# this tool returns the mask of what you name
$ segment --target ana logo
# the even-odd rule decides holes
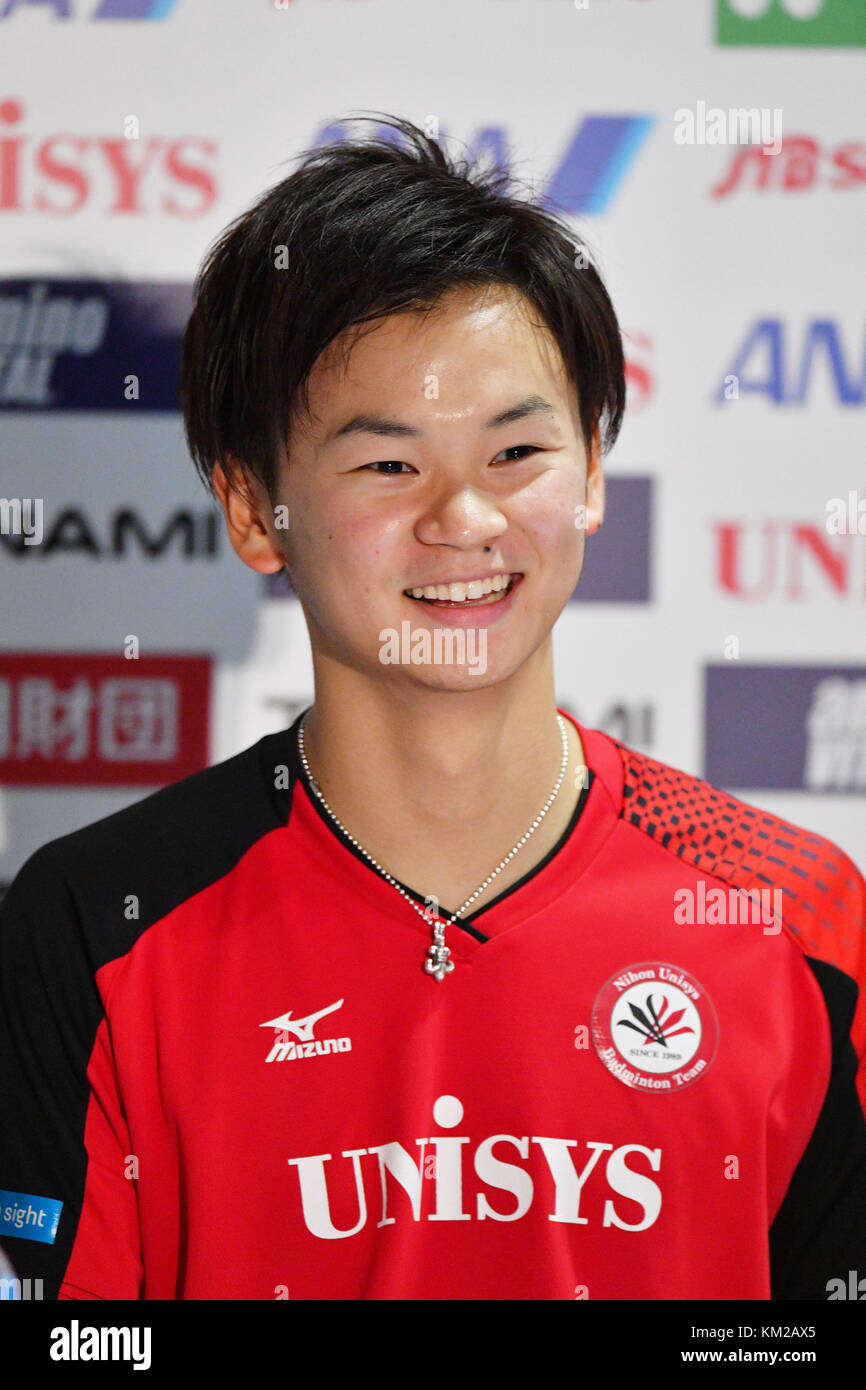
[[[598,1055],[611,1073],[628,1086],[641,1090],[670,1092],[683,1089],[703,1075],[715,1056],[719,1027],[712,1003],[695,979],[677,967],[652,961],[629,966],[606,983],[596,998],[592,1014],[592,1036]]]
[[[856,407],[866,405],[866,383],[862,365],[864,352],[862,341],[855,348],[840,323],[831,319],[806,320],[801,331],[780,319],[763,319],[754,322],[725,373],[714,398],[716,405],[738,399],[747,393],[757,394],[777,406],[798,405],[814,400],[818,393],[830,403]]]
[[[4,0],[0,0],[0,19],[5,19],[15,12],[29,9],[38,4],[44,12],[46,4],[51,10],[53,20],[68,20],[74,18],[87,18],[93,20],[159,20],[168,18],[178,0],[98,0],[89,6],[89,14],[81,13],[85,6],[78,4],[73,16],[72,0]]]
[[[313,1028],[320,1019],[342,1007],[345,1000],[341,999],[319,1011],[298,1019],[292,1019],[292,1011],[258,1026],[277,1029],[278,1035],[270,1052],[266,1058],[266,1062],[293,1060],[330,1053],[351,1051],[351,1039],[346,1036],[337,1038],[313,1039]]]
[[[572,130],[563,153],[549,179],[541,200],[544,205],[567,215],[599,215],[607,211],[655,123],[656,117],[644,114],[604,114],[585,115]],[[510,169],[510,132],[504,127],[487,122],[467,146],[467,159],[490,163],[508,176]],[[322,127],[316,140],[316,145],[335,143],[350,136],[351,122],[335,122]],[[441,142],[449,137],[444,124],[436,122],[435,129],[428,128],[426,133]]]

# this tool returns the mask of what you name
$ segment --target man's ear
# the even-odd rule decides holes
[[[275,573],[286,565],[286,557],[277,545],[271,505],[264,488],[258,480],[250,477],[244,469],[232,461],[224,468],[219,461],[214,466],[212,478],[214,488],[224,512],[229,539],[236,553],[252,569],[261,573]]]
[[[587,461],[586,490],[586,533],[591,536],[602,526],[605,503],[605,484],[601,461],[601,439],[600,430],[597,425],[594,431]]]

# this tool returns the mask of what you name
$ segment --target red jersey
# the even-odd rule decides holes
[[[0,1153],[0,1238],[20,1278],[42,1277],[49,1296],[71,1299],[826,1299],[827,1280],[866,1266],[866,1124],[854,1084],[865,1031],[855,983],[866,975],[863,877],[838,847],[576,722],[591,773],[560,842],[519,881],[445,934],[456,968],[440,982],[423,971],[431,926],[354,848],[317,801],[298,762],[296,723],[236,756],[37,850],[19,872],[0,907],[0,1069],[5,1097]]]

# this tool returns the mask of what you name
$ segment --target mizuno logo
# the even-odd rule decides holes
[[[341,999],[335,1003],[305,1017],[300,1019],[292,1020],[292,1010],[279,1017],[261,1024],[259,1026],[270,1027],[291,1033],[300,1041],[309,1041],[313,1039],[313,1028],[319,1019],[335,1011],[341,1007],[344,1001]]]
[[[268,1062],[290,1060],[336,1052],[346,1052],[352,1049],[350,1037],[314,1039],[312,1030],[320,1019],[342,1007],[344,1000],[340,999],[333,1004],[299,1019],[293,1019],[291,1009],[281,1016],[258,1025],[277,1029],[278,1036],[266,1060]],[[296,1041],[290,1039],[289,1034],[293,1034]]]

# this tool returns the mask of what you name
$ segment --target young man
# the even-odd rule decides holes
[[[599,277],[555,218],[455,166],[416,128],[394,121],[408,147],[373,140],[315,152],[226,231],[203,265],[185,345],[182,390],[190,452],[221,502],[233,548],[257,572],[288,570],[308,623],[315,670],[315,703],[291,726],[227,761],[36,852],[2,904],[2,1064],[11,1098],[0,1143],[0,1181],[20,1210],[46,1211],[51,1233],[11,1221],[2,1230],[16,1267],[67,1299],[827,1299],[830,1281],[866,1264],[866,1135],[851,1037],[864,946],[863,879],[839,848],[564,716],[555,706],[551,630],[580,577],[585,539],[603,523],[602,449],[615,439],[624,403],[623,355],[615,315]],[[684,906],[755,905],[738,922]],[[781,890],[781,918],[746,891]]]

